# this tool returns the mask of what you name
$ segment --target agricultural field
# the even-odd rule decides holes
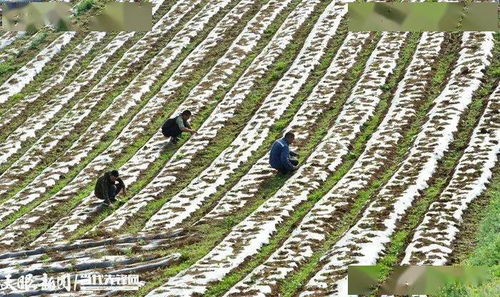
[[[347,296],[347,266],[381,264],[380,285],[397,265],[481,265],[494,267],[492,279],[478,287],[449,287],[434,296],[494,296],[499,294],[500,196],[500,34],[496,32],[349,32],[347,21],[347,0],[153,0],[153,30],[146,32],[0,32],[0,285],[11,280],[15,285],[34,275],[33,287],[23,291],[7,286],[0,287],[1,296]],[[42,276],[58,279],[67,274],[138,275],[139,290],[116,290],[111,282],[91,291],[41,287]],[[299,155],[299,168],[291,174],[280,174],[269,166],[270,146],[288,130],[296,134],[292,147]],[[119,201],[107,206],[93,194],[97,178],[115,168],[128,188]],[[195,134],[184,133],[175,145],[161,133],[162,123],[188,109]],[[80,23],[102,3],[86,0],[74,2]]]

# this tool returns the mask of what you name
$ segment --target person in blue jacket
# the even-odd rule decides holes
[[[272,168],[276,169],[280,172],[285,174],[294,171],[297,167],[298,161],[290,157],[297,157],[298,155],[290,150],[289,145],[294,142],[295,136],[293,132],[287,132],[284,137],[277,140],[273,143],[270,153],[269,163]]]

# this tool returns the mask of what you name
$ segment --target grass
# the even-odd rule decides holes
[[[77,17],[85,13],[91,9],[95,4],[95,0],[84,0],[75,5],[74,10],[74,15]]]
[[[218,296],[222,294],[250,271],[265,260],[288,236],[293,228],[303,217],[320,197],[322,197],[320,191],[326,191],[333,186],[338,179],[348,170],[355,160],[350,160],[337,170],[318,191],[313,192],[310,196],[308,201],[300,205],[296,211],[278,227],[278,231],[272,239],[270,243],[264,246],[258,254],[243,265],[238,269],[229,274],[219,282],[209,288],[203,296]],[[174,251],[179,252],[187,251],[184,257],[188,260],[179,267],[185,267],[194,263],[196,259],[189,259],[192,253],[210,250],[209,245],[214,245],[224,238],[234,225],[249,215],[263,203],[283,185],[285,178],[281,177],[275,179],[271,179],[258,191],[259,195],[257,199],[251,206],[244,209],[231,215],[225,220],[218,224],[209,224],[197,226],[195,229],[203,239],[198,243]],[[358,137],[354,146],[358,155],[362,150],[362,143],[366,141],[376,128],[387,108],[387,104],[382,103],[377,108],[376,115],[364,126],[362,134]],[[363,58],[355,65],[357,70],[350,71],[351,77],[356,82],[356,77],[363,68],[371,49],[369,48],[364,50]],[[178,271],[178,267],[172,267],[164,273],[170,275]],[[348,89],[338,97],[348,96],[350,92],[350,87]],[[147,284],[153,287],[159,284],[155,281]],[[196,258],[200,258],[205,254],[198,254]]]
[[[125,75],[125,79],[123,79],[110,91],[101,100],[93,109],[90,115],[78,124],[77,129],[58,146],[57,151],[50,154],[45,158],[40,165],[24,178],[24,180],[10,190],[2,199],[4,200],[14,195],[41,173],[45,167],[49,165],[77,139],[80,135],[90,124],[96,120],[99,116],[109,105],[125,88],[135,75]],[[150,50],[133,68],[128,70],[130,74],[137,72],[161,49],[170,41],[170,38],[179,31],[183,24],[189,20],[201,7],[200,6],[186,15],[181,21],[179,25],[164,38],[154,45],[154,50]],[[166,71],[159,83],[155,83],[152,88],[157,91],[160,89],[162,83],[172,74],[174,70],[182,61],[194,47],[194,45],[200,42],[207,32],[208,29],[202,33],[203,36],[196,39],[186,47],[178,58]],[[10,165],[32,145],[36,142],[36,138],[25,142],[23,149],[11,157],[8,162],[0,166],[0,173],[5,171]],[[70,105],[54,116],[46,127],[46,130],[59,121],[59,119],[74,105]],[[79,96],[71,101],[75,103],[78,102],[80,98],[85,96],[87,91],[91,91],[92,85],[79,91]],[[126,120],[122,120],[120,124],[116,125],[112,132],[116,134],[123,129],[128,122]],[[107,63],[108,67],[93,81],[97,82],[111,69],[116,65]],[[112,138],[104,138],[109,141],[99,143],[100,153],[111,143]],[[129,46],[124,46],[112,56],[117,58],[122,57],[123,53],[127,50]],[[130,46],[139,40],[142,35],[139,35],[126,42]],[[79,172],[72,170],[64,176],[73,178]],[[135,109],[122,119],[124,119],[128,119],[140,109]],[[62,189],[62,183],[58,182],[55,186],[56,189]],[[149,96],[145,102],[155,93],[151,91]],[[64,178],[66,182],[72,179]],[[41,136],[37,134],[37,139]],[[91,159],[87,158],[89,163]]]
[[[46,40],[48,36],[47,32],[41,31],[40,31],[38,35],[37,33],[29,45],[28,49],[33,50],[38,50],[41,45],[43,45],[44,41],[46,41]]]
[[[70,45],[64,47],[60,54],[59,54],[50,61],[46,65],[39,74],[37,74],[32,82],[31,82],[18,93],[12,96],[7,103],[0,106],[0,114],[4,114],[9,109],[17,103],[22,101],[28,94],[36,94],[46,80],[50,79],[59,68],[64,60],[75,48],[83,39],[84,35],[82,34],[78,34]],[[76,64],[63,81],[49,90],[46,94],[42,95],[42,100],[30,103],[30,108],[27,108],[26,112],[22,115],[15,118],[1,129],[0,134],[0,141],[4,141],[7,136],[20,124],[26,120],[28,114],[31,114],[41,109],[43,104],[47,102],[49,97],[53,96],[65,86],[69,84],[82,70],[79,66],[88,64],[95,55],[98,52],[94,49],[86,55],[85,54],[84,60]],[[107,38],[94,46],[100,49],[104,46],[105,42],[111,39]]]
[[[380,260],[377,264],[381,266],[382,270],[380,277],[380,284],[384,281],[392,270],[392,267],[398,264],[404,255],[404,250],[411,239],[414,230],[422,220],[430,204],[437,199],[448,183],[455,168],[467,145],[473,130],[485,108],[488,95],[494,87],[496,79],[493,70],[500,64],[497,58],[488,69],[485,81],[473,98],[472,102],[460,121],[457,134],[455,132],[455,138],[451,143],[448,151],[438,163],[438,167],[433,177],[429,183],[429,187],[424,191],[422,197],[416,201],[406,216],[401,221],[402,223],[398,230],[391,238],[390,244],[385,255]],[[494,49],[496,57],[500,49],[497,36],[497,42]]]
[[[460,232],[454,246],[450,261],[451,264],[464,264],[492,266],[498,265],[500,257],[498,247],[500,243],[499,231],[500,227],[500,222],[499,218],[500,214],[500,167],[496,166],[493,170],[493,175],[490,184],[484,193],[474,200],[473,200],[464,214]]]
[[[40,48],[46,47],[60,35],[53,32],[40,31],[34,35],[27,34],[23,37],[19,38],[7,47],[3,49],[3,53],[7,50],[14,50],[16,53],[9,54],[5,60],[0,64],[4,65],[1,73],[0,74],[0,85],[4,84],[8,79],[11,76],[24,66],[40,52]]]
[[[498,246],[500,246],[500,216],[500,174],[497,173],[496,177],[492,181],[490,188],[486,194],[490,203],[490,204],[483,214],[485,218],[481,221],[476,239],[477,243],[475,250],[471,251],[469,257],[466,261],[467,262],[473,265],[483,265],[490,266],[497,265],[500,258]]]
[[[463,255],[464,259],[458,264],[468,266],[486,266],[491,267],[489,277],[490,278],[478,285],[454,285],[445,287],[436,295],[439,297],[473,297],[494,296],[498,294],[500,286],[500,267],[499,263],[500,255],[500,173],[498,165],[494,170],[493,176],[490,185],[483,195],[479,197],[471,203],[468,211],[464,217],[463,232],[469,233],[471,236],[467,238],[461,237],[458,242],[459,248],[466,251]],[[469,224],[471,221],[477,223]]]
[[[80,28],[80,30],[88,30],[88,25],[92,17],[101,13],[107,3],[112,1],[108,0],[82,0],[77,3],[74,7],[73,12],[73,24],[76,28]]]
[[[166,193],[151,203],[133,219],[133,224],[122,232],[136,233],[143,227],[145,222],[155,213],[174,195],[188,184],[189,180],[195,177],[215,159],[238,135],[253,115],[258,109],[261,101],[270,93],[279,79],[284,74],[295,59],[301,48],[306,37],[314,22],[312,21],[307,25],[301,27],[298,31],[295,39],[299,42],[294,42],[287,47],[265,76],[258,82],[230,121],[218,134],[223,136],[217,137],[209,143],[206,150],[196,156],[198,157],[192,163],[198,170],[194,171],[190,171],[190,178],[183,177],[177,178],[185,183],[179,183],[170,188]],[[244,174],[255,161],[255,157],[251,157],[248,161],[243,164],[229,179],[221,189],[217,191],[214,197],[219,197]],[[292,117],[306,96],[302,96],[294,101],[287,108],[287,112],[275,124],[275,126],[282,126],[284,121],[290,121]],[[262,145],[257,150],[252,156],[258,157],[280,133],[282,133],[281,129],[273,129]],[[310,84],[315,84],[313,79]],[[335,46],[332,50],[336,50]],[[309,86],[311,90],[313,86]]]
[[[168,114],[182,101],[183,97],[181,96],[170,102],[162,111],[163,114],[157,118],[156,123],[148,131],[149,135],[146,134],[124,152],[124,156],[114,165],[119,166],[124,163],[148,140],[150,136],[156,132],[156,124],[161,125],[161,123]],[[155,85],[147,96],[148,99],[158,92],[163,85],[182,61],[187,54],[186,52],[184,56],[175,63]],[[89,193],[93,190],[90,184],[77,196],[63,206],[61,206],[61,211],[56,213],[60,215],[66,214],[70,210]],[[200,70],[191,76],[192,82],[186,82],[183,86],[183,94],[186,95],[189,93],[191,87],[195,85],[199,79],[203,78],[203,73],[207,71],[211,67],[200,67]],[[207,56],[211,58],[204,60],[208,63],[215,63],[220,54],[224,52],[231,42],[231,39],[226,38],[227,42],[220,43],[220,47],[216,47]],[[51,218],[36,228],[30,230],[27,235],[28,238],[32,238],[47,229],[55,219]],[[116,129],[105,136],[106,142],[100,142],[100,147],[106,148],[117,135],[120,130]],[[131,119],[124,118],[116,125],[123,128]],[[72,172],[78,173],[89,161],[78,165]],[[101,150],[92,152],[86,160],[92,160]],[[31,205],[18,213],[23,213],[35,206]],[[52,191],[46,197],[56,193],[60,188],[57,188]],[[252,16],[250,12],[244,19],[248,19]],[[140,110],[144,105],[136,107],[136,111]],[[190,45],[189,52],[196,46]],[[242,30],[243,24],[236,28],[240,28],[236,30]],[[238,35],[237,32],[232,32],[235,38]],[[155,165],[157,171],[162,167]],[[209,29],[206,29],[204,35],[208,33]],[[202,40],[205,36],[202,36],[198,39]],[[9,219],[10,223],[15,217]],[[228,11],[231,7],[225,9]],[[36,204],[40,202],[39,198]]]
[[[399,164],[405,155],[414,138],[425,121],[426,115],[432,104],[433,100],[440,92],[447,76],[451,70],[452,63],[456,58],[456,51],[452,48],[448,54],[439,59],[434,67],[437,70],[431,80],[431,85],[428,89],[428,98],[419,106],[414,119],[409,127],[407,127],[403,138],[400,142],[395,150],[395,156],[385,170],[378,175],[378,178],[370,182],[369,186],[358,193],[349,212],[338,220],[341,224],[328,237],[321,247],[316,251],[308,262],[303,265],[303,267],[285,279],[280,284],[280,293],[284,296],[293,296],[301,288],[320,266],[320,259],[330,248],[356,221],[359,217],[360,212],[370,200],[397,169]],[[458,41],[455,41],[454,45],[458,45]],[[395,85],[394,80],[391,84]]]
[[[2,74],[9,72],[15,68],[15,66],[13,66],[11,61],[9,62],[1,62],[0,65],[0,75],[4,75]]]
[[[449,265],[474,266],[481,266],[490,267],[487,276],[480,284],[453,284],[445,286],[434,296],[439,297],[472,297],[497,296],[500,288],[500,267],[499,263],[500,253],[500,166],[493,169],[493,175],[489,186],[483,194],[471,202],[463,217],[463,221],[459,235],[454,245]]]

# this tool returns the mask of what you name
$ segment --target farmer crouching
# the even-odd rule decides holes
[[[294,142],[295,137],[292,132],[287,132],[284,137],[275,141],[271,148],[269,162],[272,168],[273,168],[284,174],[289,173],[297,169],[298,161],[292,157],[297,157],[298,155],[290,150],[289,146]]]
[[[181,113],[181,114],[174,118],[168,119],[162,126],[162,133],[166,138],[171,137],[170,143],[175,144],[178,140],[182,132],[188,132],[192,134],[196,134],[196,131],[192,129],[188,121],[191,116],[191,113],[188,109]]]
[[[107,172],[98,179],[96,184],[94,193],[96,197],[105,201],[102,202],[106,205],[110,205],[112,203],[117,201],[116,196],[123,190],[124,195],[126,195],[126,190],[125,185],[121,178],[119,178],[118,170],[111,170],[113,171]]]

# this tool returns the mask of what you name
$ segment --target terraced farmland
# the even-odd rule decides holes
[[[31,296],[347,296],[347,265],[383,265],[385,278],[393,266],[404,264],[432,265],[459,264],[481,249],[478,238],[481,221],[490,219],[486,210],[498,200],[500,137],[500,34],[492,32],[445,33],[441,32],[348,32],[346,1],[314,0],[152,0],[154,26],[150,32],[88,33],[74,32],[0,33],[0,279],[22,280],[25,275],[57,277],[67,273],[138,274],[141,281],[139,291],[115,291],[111,285],[92,292],[34,288],[23,292]],[[293,174],[283,175],[268,166],[270,145],[288,130],[297,134],[293,147],[299,155],[300,167]],[[119,202],[107,207],[93,194],[97,177],[115,168],[129,189]],[[187,109],[193,111],[192,126],[199,132],[171,145],[161,132],[163,122]],[[1,296],[22,296],[12,288],[3,289]]]

